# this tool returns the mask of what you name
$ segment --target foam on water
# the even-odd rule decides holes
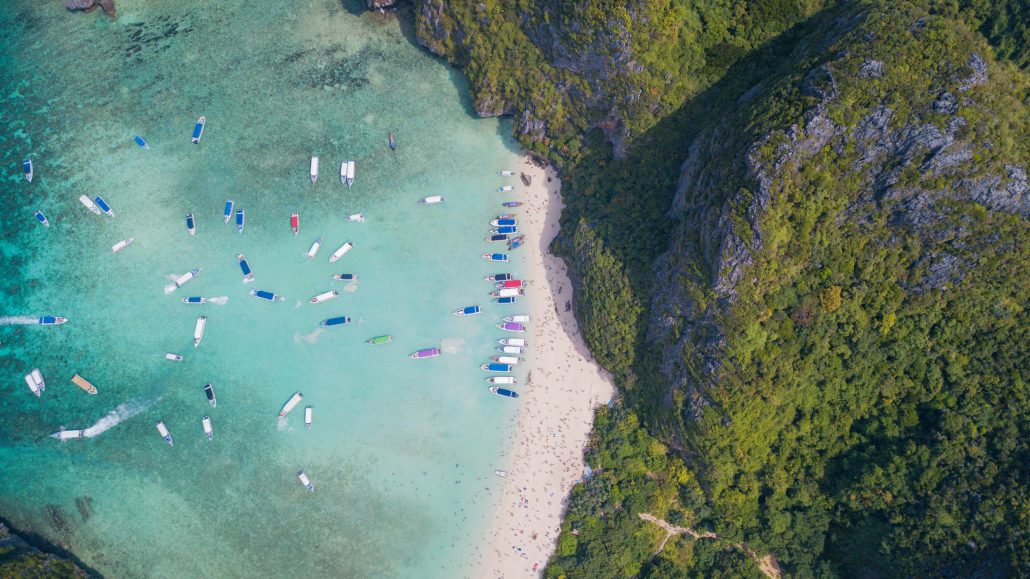
[[[130,418],[148,409],[153,403],[138,399],[120,404],[106,415],[91,426],[83,430],[85,437],[92,438],[100,435]]]
[[[39,318],[30,316],[4,316],[0,318],[0,325],[22,325],[39,324]]]

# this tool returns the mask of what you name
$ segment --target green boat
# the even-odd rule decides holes
[[[384,336],[379,336],[369,339],[366,343],[370,345],[378,345],[387,344],[392,342],[392,336],[388,335],[382,335]]]

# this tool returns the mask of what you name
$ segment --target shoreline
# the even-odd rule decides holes
[[[529,156],[524,156],[516,171],[532,175],[532,185],[527,187],[515,180],[522,206],[518,209],[519,227],[526,232],[529,261],[524,276],[532,296],[526,383],[515,387],[520,393],[513,444],[503,454],[512,458],[508,473],[501,486],[501,497],[492,515],[485,548],[476,548],[471,577],[510,578],[539,576],[554,550],[572,486],[582,477],[585,462],[583,454],[592,432],[594,409],[610,400],[615,392],[610,376],[594,362],[582,339],[571,308],[572,288],[563,259],[549,253],[549,246],[559,231],[559,217],[564,206],[560,193],[561,184],[552,167],[539,167]]]

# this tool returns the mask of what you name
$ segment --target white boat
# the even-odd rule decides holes
[[[186,283],[198,275],[200,271],[200,268],[194,268],[194,269],[178,277],[174,282],[175,288],[180,288]]]
[[[530,315],[511,315],[509,316],[505,316],[503,319],[504,322],[509,322],[526,323],[530,322]]]
[[[347,242],[342,245],[330,256],[329,261],[331,263],[336,261],[352,249],[353,245],[351,242]]]
[[[308,251],[306,255],[308,259],[314,258],[318,251],[322,243],[323,238],[320,236],[311,246]]]
[[[298,391],[292,395],[290,399],[284,404],[279,413],[279,417],[284,417],[296,407],[303,399],[302,393]]]
[[[50,437],[63,441],[71,439],[81,438],[85,437],[85,430],[66,430],[62,427],[59,431],[51,434]]]
[[[513,190],[513,186],[509,185],[504,185],[506,186],[502,186],[497,189],[498,192],[509,192]]]
[[[338,296],[338,292],[334,290],[330,290],[319,294],[311,298],[310,298],[309,302],[313,304],[323,302],[334,298]]]
[[[354,214],[347,217],[344,221],[351,222],[364,222],[365,218],[364,214],[358,213],[360,214]]]
[[[308,490],[312,492],[315,490],[306,473],[302,470],[300,470],[297,475],[300,481],[304,486]]]
[[[507,472],[502,470],[495,470],[494,473],[496,475],[503,478],[507,476]]]
[[[213,440],[213,428],[211,420],[209,416],[204,416],[202,420],[202,426],[205,434],[208,440]]]
[[[30,375],[37,386],[41,392],[46,390],[45,382],[42,376],[41,372],[38,368],[34,368],[31,372]]]
[[[310,429],[312,422],[312,406],[306,406],[305,409],[304,419],[306,428]]]
[[[156,426],[157,430],[164,440],[166,442],[171,446],[174,446],[174,442],[172,437],[169,431],[163,421],[157,421]]]
[[[515,356],[510,356],[500,355],[492,357],[492,360],[497,363],[503,364],[514,365],[518,365],[522,358]]]
[[[177,354],[171,353],[167,353],[164,355],[165,359],[173,361],[181,361],[183,360],[183,356]]]
[[[442,196],[436,195],[438,196],[430,196],[419,200],[418,203],[424,205],[439,204],[444,202],[445,198]]]
[[[497,351],[507,354],[523,354],[525,350],[521,347],[517,346],[497,346]]]
[[[85,195],[81,195],[79,198],[80,202],[88,209],[95,214],[99,215],[102,213],[100,209],[93,200]]]
[[[516,379],[512,376],[493,376],[488,378],[487,377],[487,381],[493,384],[500,384],[511,385],[516,383]]]
[[[127,238],[129,239],[122,240],[113,245],[111,249],[114,254],[119,252],[134,242],[134,238]]]
[[[33,163],[31,158],[23,160],[23,167],[24,175],[28,182],[31,183],[33,179],[34,173]]]
[[[310,164],[310,180],[313,185],[317,181],[319,165],[319,158],[316,156],[312,156]]]
[[[355,161],[352,160],[347,162],[346,175],[346,184],[350,187],[352,186],[355,180]]]
[[[340,178],[341,184],[346,184],[347,180],[347,173],[348,161],[342,161],[340,168]]]
[[[499,177],[500,176],[512,176],[514,175],[514,171],[510,170],[502,170],[498,172]]]
[[[24,376],[26,382],[31,392],[37,397],[41,397],[41,390],[35,380],[31,373]]]
[[[195,327],[194,336],[194,348],[198,347],[202,339],[206,326],[207,320],[206,316],[200,316],[197,320]]]
[[[502,338],[497,340],[497,344],[498,343],[505,346],[527,347],[527,339],[523,338]]]
[[[524,291],[520,288],[503,288],[505,289],[496,290],[490,294],[494,297],[508,297],[519,296],[524,295]]]

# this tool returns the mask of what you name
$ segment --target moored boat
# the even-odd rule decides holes
[[[347,178],[347,171],[348,161],[341,161],[340,172],[340,180],[341,184],[346,184]]]
[[[364,222],[366,218],[364,214],[360,213],[354,214],[348,216],[344,221],[351,222]]]
[[[512,376],[495,376],[487,378],[487,382],[494,384],[516,384],[516,379]]]
[[[192,144],[199,144],[201,140],[202,136],[206,123],[206,116],[201,116],[196,123],[192,135]]]
[[[519,364],[522,359],[520,357],[516,356],[497,355],[491,357],[491,361],[500,364],[507,364],[513,366]]]
[[[63,317],[57,316],[42,316],[38,318],[37,323],[40,325],[58,325],[66,323],[68,319]]]
[[[340,325],[345,325],[350,324],[351,318],[346,316],[340,316],[338,317],[330,318],[322,321],[320,324],[323,327],[328,327]]]
[[[502,203],[502,206],[508,208],[514,208],[522,206],[522,202],[514,201],[510,201]]]
[[[501,338],[497,340],[497,343],[506,346],[511,346],[524,347],[528,346],[528,341],[524,338]]]
[[[45,215],[39,210],[36,210],[34,214],[37,221],[46,227],[50,226],[49,222]]]
[[[262,290],[250,290],[249,293],[250,295],[255,297],[261,299],[274,302],[283,301],[285,298],[274,293]]]
[[[99,215],[102,213],[99,207],[97,207],[96,203],[85,195],[81,195],[78,200],[89,210],[94,214]]]
[[[507,472],[503,470],[495,470],[494,473],[496,475],[503,478],[507,476]]]
[[[317,253],[322,243],[322,238],[320,235],[316,240],[311,246],[308,251],[306,255],[308,259],[313,259]]]
[[[80,430],[69,429],[67,430],[62,427],[59,431],[52,433],[49,437],[64,441],[65,440],[80,438],[85,438],[85,431],[80,429]]]
[[[164,354],[165,359],[172,361],[181,361],[183,360],[183,356],[173,353],[168,352]]]
[[[217,398],[212,383],[207,383],[204,387],[204,392],[210,406],[213,408],[217,406]]]
[[[495,234],[484,238],[484,241],[489,242],[506,242],[509,240],[509,236],[506,234]]]
[[[443,196],[435,195],[437,196],[430,196],[423,198],[418,201],[419,204],[427,205],[444,203],[445,199]]]
[[[195,223],[194,214],[191,212],[186,215],[186,226],[188,231],[191,236],[195,235],[196,230]]]
[[[518,229],[517,226],[502,226],[491,229],[491,234],[511,234],[513,235],[518,233]]]
[[[366,344],[371,345],[381,345],[388,344],[392,342],[392,336],[388,335],[383,335],[374,337],[366,341]]]
[[[23,169],[24,175],[28,182],[31,183],[33,179],[34,175],[34,169],[32,160],[29,158],[23,161]]]
[[[435,357],[441,354],[440,348],[433,348],[427,348],[416,351],[409,355],[410,358],[415,359],[419,359]]]
[[[163,440],[171,446],[174,446],[174,442],[172,437],[168,429],[163,421],[158,421],[156,424],[156,428],[160,435],[162,436]]]
[[[331,277],[332,279],[342,281],[358,281],[358,277],[356,274],[346,273],[342,273],[340,274],[332,274]]]
[[[316,156],[312,156],[310,163],[310,180],[312,184],[315,184],[317,180],[319,167],[319,158]]]
[[[40,370],[38,368],[34,368],[29,374],[41,392],[46,390],[45,382],[42,375]]]
[[[511,279],[500,281],[495,283],[495,288],[500,289],[504,289],[521,288],[526,285],[523,280]]]
[[[306,428],[310,430],[312,423],[312,406],[306,406],[304,413],[304,419]]]
[[[498,282],[502,281],[506,281],[512,279],[513,275],[509,273],[499,273],[486,276],[484,279],[488,281]]]
[[[521,247],[524,243],[525,239],[525,235],[518,235],[508,240],[508,246],[509,250],[513,250]]]
[[[355,161],[351,160],[347,162],[346,173],[346,183],[349,188],[354,184],[355,178]]]
[[[207,298],[200,296],[190,296],[181,299],[182,303],[193,304],[203,304],[207,302]]]
[[[231,199],[227,199],[225,203],[224,210],[224,223],[228,224],[232,217],[232,213],[234,205],[234,201]]]
[[[295,236],[299,234],[299,216],[298,212],[292,212],[290,219],[290,226],[292,231]]]
[[[497,346],[495,349],[500,352],[506,354],[515,354],[520,355],[524,353],[524,349],[520,347],[516,346]]]
[[[512,304],[517,303],[517,297],[513,296],[505,297],[494,298],[492,302],[499,304]]]
[[[279,413],[279,417],[284,417],[296,407],[303,399],[302,393],[298,391],[293,394],[288,401],[284,404]]]
[[[31,373],[30,373],[23,376],[30,390],[36,397],[40,397],[42,391]]]
[[[524,290],[521,288],[503,288],[505,289],[496,290],[490,293],[491,296],[497,298],[520,296],[524,295]]]
[[[245,209],[238,209],[236,212],[236,225],[238,233],[242,233],[245,225]]]
[[[95,386],[90,382],[78,374],[74,374],[71,380],[73,383],[89,394],[93,395],[97,394],[97,390]]]
[[[510,170],[500,170],[498,173],[499,176],[512,176],[514,175],[514,171]]]
[[[392,151],[396,149],[396,142],[395,137],[393,132],[389,133],[388,141],[389,147]]]
[[[329,261],[330,263],[335,262],[338,260],[353,248],[353,244],[351,242],[347,242],[342,245],[330,256]]]
[[[509,259],[507,255],[502,253],[489,253],[487,254],[483,254],[482,258],[489,261],[500,262],[507,262]]]
[[[522,333],[526,332],[526,327],[524,324],[516,322],[510,322],[506,321],[501,323],[495,326],[502,330],[512,332]]]
[[[100,196],[96,196],[94,200],[95,203],[99,209],[109,216],[114,217],[114,212],[106,201]]]
[[[213,440],[213,428],[211,420],[209,416],[204,416],[202,419],[202,427],[205,435],[209,441]]]
[[[150,150],[149,144],[141,137],[141,136],[138,135],[134,136],[134,142],[141,148],[145,150]]]
[[[513,186],[509,185],[505,185],[505,186],[498,187],[497,191],[500,192],[509,192],[513,190]]]
[[[506,373],[512,370],[511,364],[495,363],[481,364],[481,369],[488,372]]]
[[[180,288],[186,283],[196,277],[199,273],[201,271],[200,268],[195,268],[190,271],[178,277],[174,282],[175,288]]]
[[[503,317],[501,321],[505,322],[528,323],[530,320],[530,316],[525,314],[521,315],[512,315]]]
[[[513,218],[500,217],[489,222],[492,227],[513,226],[517,226],[517,219]]]
[[[480,308],[477,304],[476,306],[471,306],[459,309],[454,311],[452,315],[459,316],[466,316],[478,314],[481,312]]]
[[[512,390],[504,388],[494,387],[490,387],[489,391],[499,396],[503,397],[514,398],[518,398],[519,394]]]
[[[122,240],[114,244],[111,249],[112,253],[117,253],[121,251],[130,245],[134,242],[134,238],[127,238],[129,239]]]
[[[199,316],[196,322],[194,334],[194,347],[197,348],[203,337],[206,327],[207,320],[206,316]]]
[[[238,254],[236,257],[242,273],[243,273],[243,283],[247,283],[253,281],[254,275],[250,267],[248,262],[243,254]]]
[[[306,471],[300,470],[297,474],[298,478],[304,487],[311,492],[314,492],[315,490],[313,486],[305,472]]]
[[[310,298],[309,303],[315,304],[330,300],[338,296],[338,292],[334,290],[330,290],[319,294]]]

